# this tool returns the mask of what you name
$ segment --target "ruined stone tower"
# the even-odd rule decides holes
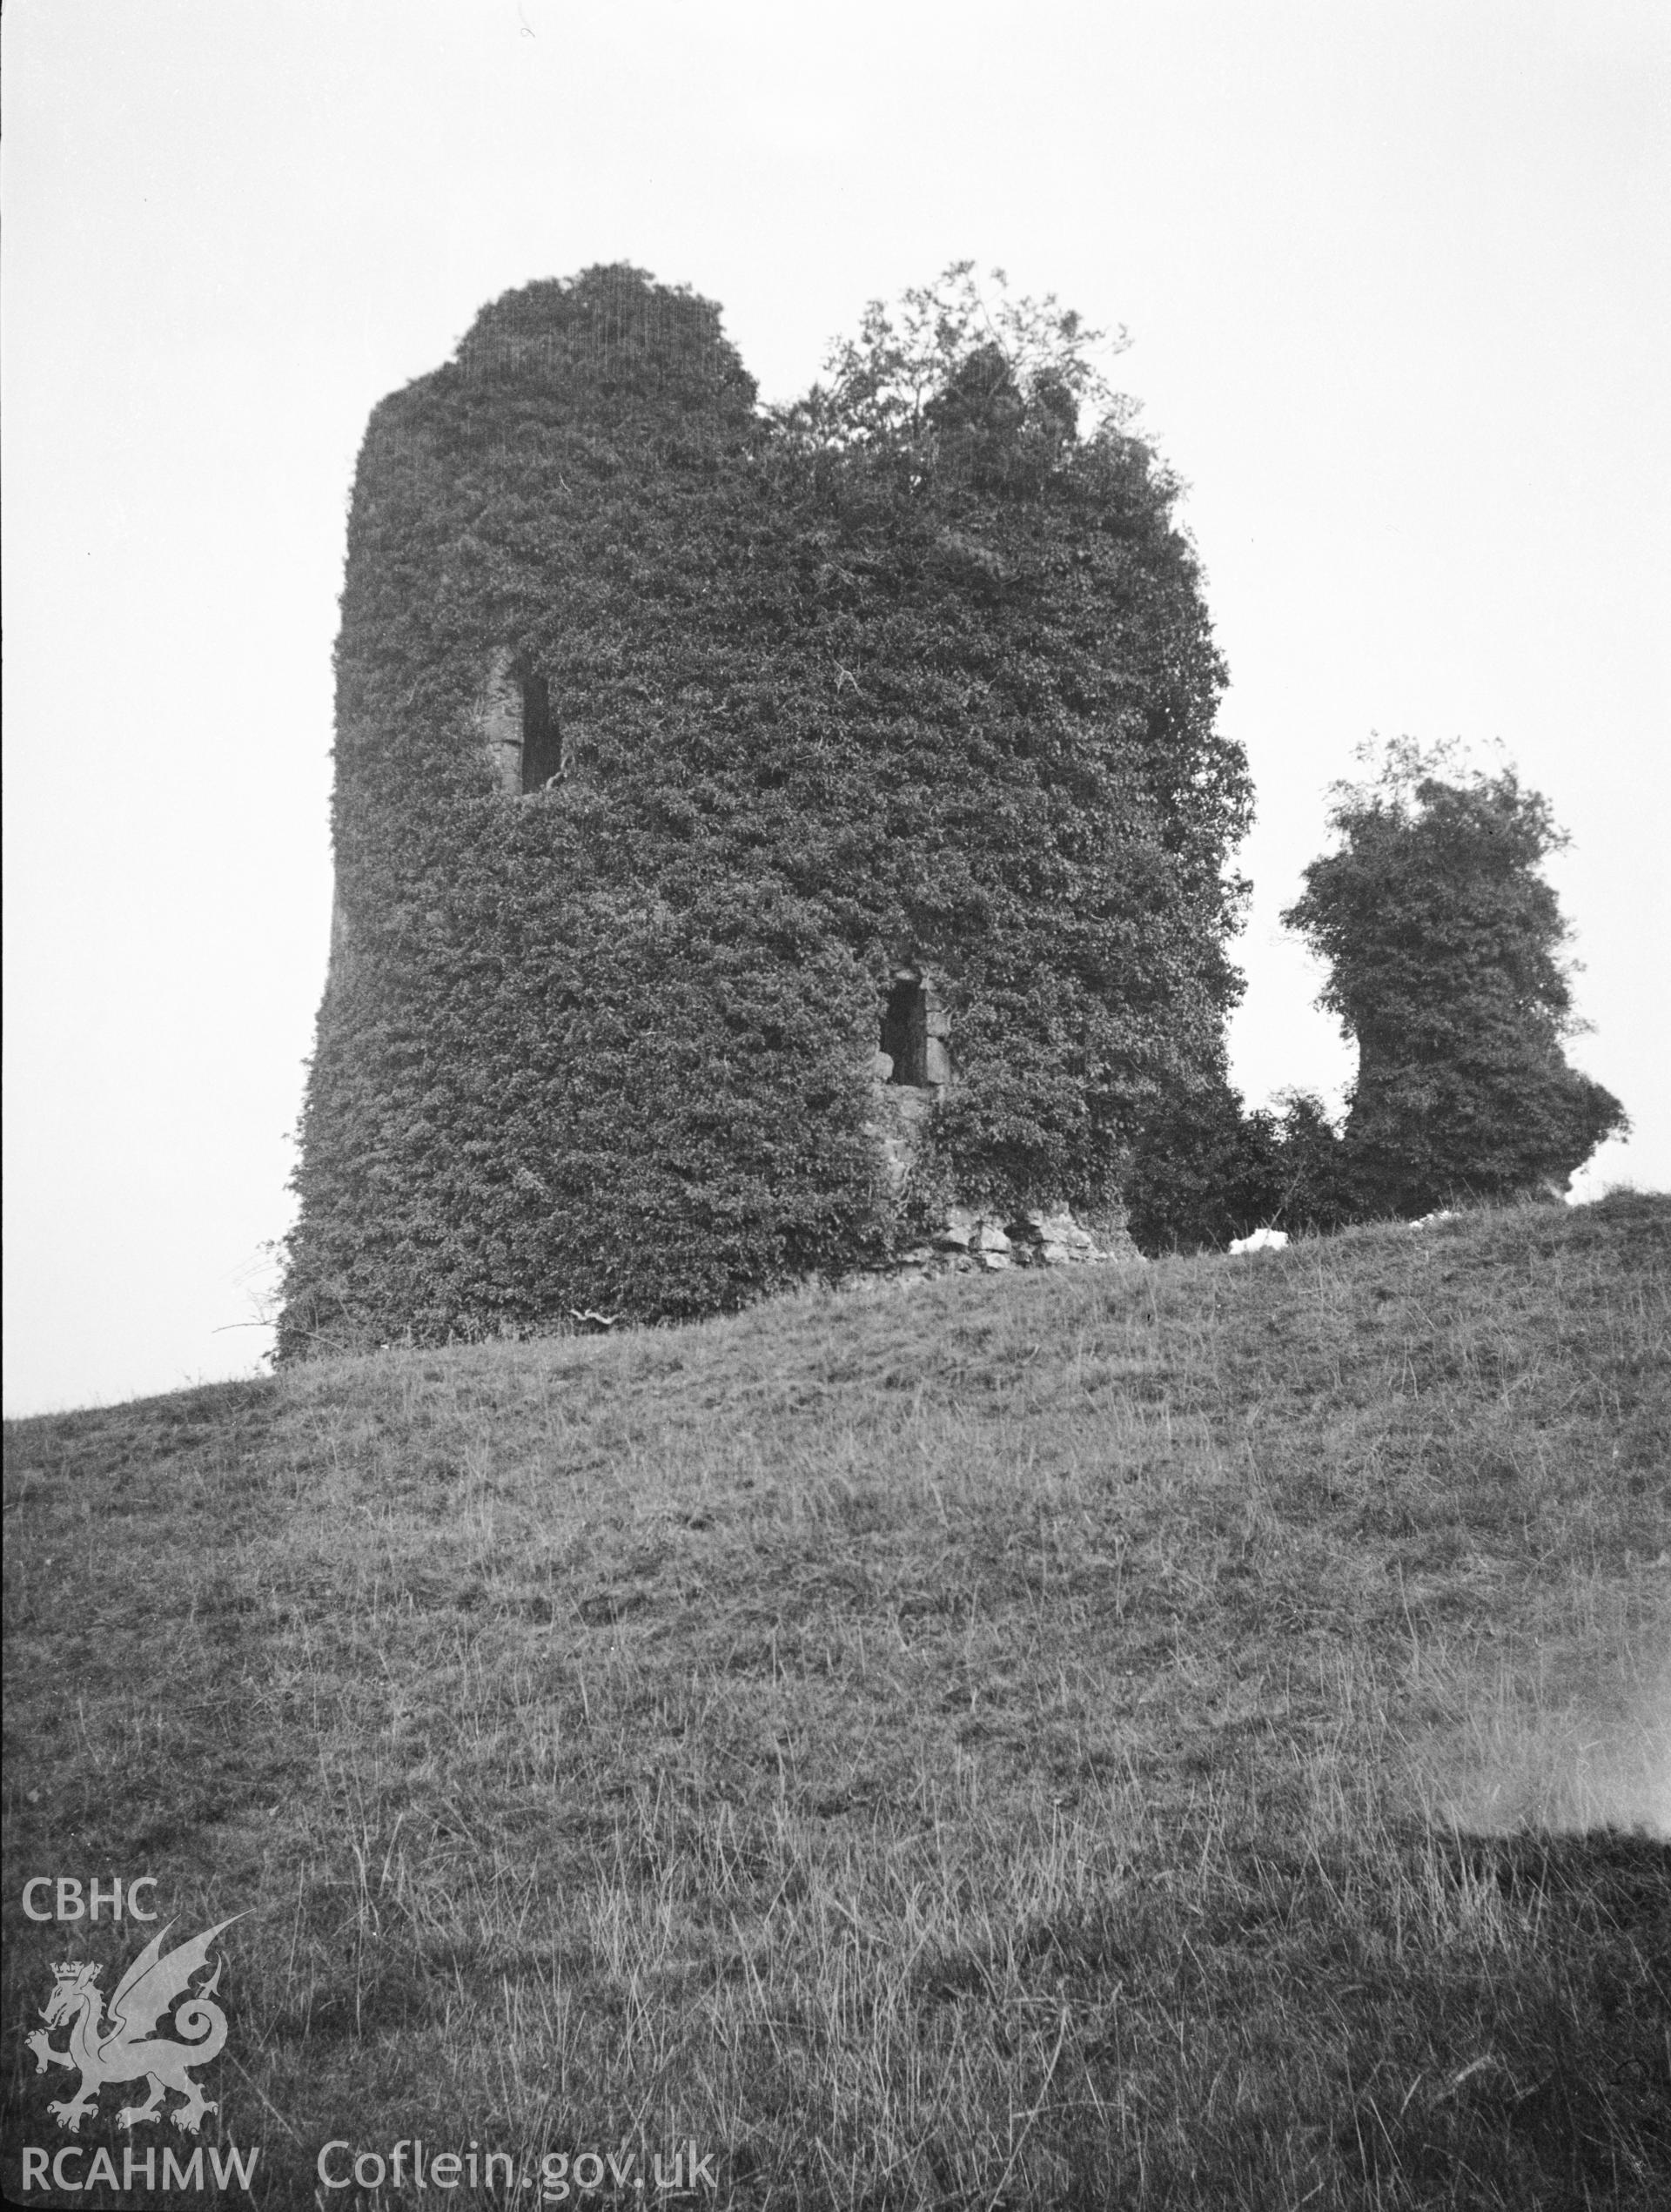
[[[616,266],[513,292],[484,311],[449,363],[383,401],[370,422],[354,488],[339,647],[333,944],[304,1119],[284,1349],[558,1325],[576,1308],[648,1319],[722,1310],[787,1282],[969,1253],[990,1265],[1117,1247],[1121,1173],[1133,1131],[1158,1087],[1214,1061],[1231,994],[1223,860],[1247,810],[1243,763],[1213,728],[1221,675],[1168,480],[1142,440],[1113,432],[1083,440],[1044,380],[1017,381],[997,354],[950,381],[906,445],[766,415],[710,302]]]

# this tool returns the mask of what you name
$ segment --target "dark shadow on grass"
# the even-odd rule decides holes
[[[1350,2023],[1355,2078],[1366,2084],[1336,2131],[1339,2151],[1379,2201],[1580,2212],[1581,2207],[1671,2204],[1671,1845],[1604,1830],[1583,1835],[1454,1836],[1445,1851],[1446,1870],[1456,1883],[1493,1884],[1504,1903],[1502,1948],[1466,1961],[1428,1953],[1414,1957],[1398,2004],[1358,2007]]]
[[[924,2007],[992,2005],[1008,1967],[1096,2028],[1059,2068],[1037,2133],[1059,2160],[1058,2204],[1254,2209],[1304,2201],[1319,2207],[1556,2212],[1671,2206],[1671,1846],[1627,1834],[1436,1837],[1414,1823],[1362,1846],[1231,1848],[1195,1882],[1136,1869],[1094,1903],[1037,1924],[998,1953],[925,1959],[915,1977]],[[1085,2114],[1123,2114],[1121,2134],[1085,2125]],[[1151,2024],[1170,2020],[1171,2050]]]

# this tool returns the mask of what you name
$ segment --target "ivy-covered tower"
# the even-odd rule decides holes
[[[1130,1146],[1157,1098],[1221,1066],[1231,899],[1223,864],[1248,810],[1244,763],[1213,727],[1222,676],[1168,478],[1144,442],[1115,427],[1081,438],[1067,387],[989,345],[964,350],[908,419],[867,408],[865,382],[768,416],[709,302],[621,266],[512,292],[484,311],[449,363],[383,401],[372,417],[354,486],[339,645],[333,945],[304,1116],[283,1350],[561,1324],[575,1309],[648,1319],[723,1310],[782,1284],[973,1250],[987,1265],[1113,1247]]]

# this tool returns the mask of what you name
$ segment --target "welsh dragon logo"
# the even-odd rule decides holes
[[[116,2116],[124,2129],[158,2117],[169,2089],[187,2100],[169,2114],[177,2128],[196,2135],[205,2113],[217,2110],[190,2075],[221,2052],[228,2035],[225,2013],[211,2000],[219,1980],[219,1964],[206,1985],[179,2005],[172,2024],[185,2043],[151,2032],[207,1965],[210,1946],[232,1921],[229,1919],[163,1956],[160,1949],[172,1923],[164,1926],[126,1970],[111,1998],[108,2020],[97,1983],[100,1967],[87,1962],[57,1963],[55,1986],[41,2014],[47,2026],[25,2038],[41,2074],[50,2063],[81,2070],[81,2084],[73,2098],[50,2102],[49,2110],[63,2128],[75,2134],[105,2083],[146,2080],[147,2101],[125,2107]],[[50,2029],[69,2021],[68,2050],[55,2048],[48,2040]]]

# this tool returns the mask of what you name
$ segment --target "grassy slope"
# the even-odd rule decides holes
[[[1668,1573],[1671,1201],[1630,1197],[1579,1212],[1540,1207],[1296,1245],[1282,1256],[950,1281],[843,1300],[813,1294],[697,1328],[325,1362],[253,1382],[16,1425],[8,1484],[7,2175],[19,2141],[56,2139],[19,2034],[66,1942],[19,1914],[25,1872],[153,1872],[183,1934],[231,1914],[232,2041],[211,2081],[225,2135],[263,2143],[264,2202],[311,2203],[312,2152],[328,2136],[562,2146],[696,2137],[735,2205],[1650,2205],[1671,2193],[1671,1872],[1665,1847],[1627,1829],[1665,1807]],[[131,1952],[102,1927],[83,1955]]]

